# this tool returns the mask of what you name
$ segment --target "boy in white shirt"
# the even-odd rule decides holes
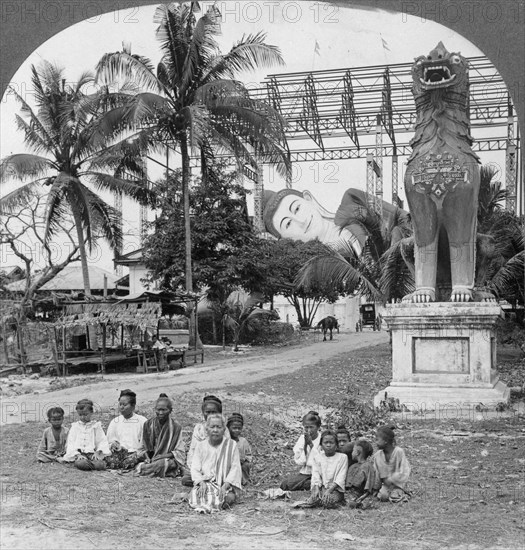
[[[76,406],[76,410],[79,417],[79,421],[73,423],[69,432],[66,445],[66,452],[63,458],[57,460],[61,462],[72,463],[79,469],[87,471],[92,470],[102,470],[106,468],[104,457],[111,454],[108,441],[100,422],[91,419],[93,414],[93,402],[88,399],[81,399]]]

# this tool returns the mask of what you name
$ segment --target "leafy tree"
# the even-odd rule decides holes
[[[242,275],[242,287],[251,292],[260,292],[267,300],[273,300],[274,295],[283,295],[296,311],[300,325],[304,327],[310,326],[319,306],[322,302],[334,303],[346,290],[343,285],[332,279],[324,279],[307,286],[296,284],[296,277],[303,265],[316,256],[327,252],[327,247],[318,241],[312,241],[305,243],[285,239],[277,240],[258,240],[247,245],[240,255],[237,263]]]
[[[223,302],[242,283],[240,271],[236,269],[236,260],[239,255],[239,249],[255,239],[254,232],[247,215],[245,191],[237,179],[237,174],[222,163],[214,163],[209,165],[204,179],[198,180],[191,190],[190,199],[193,269],[195,287],[201,291],[207,289],[208,299],[213,302]],[[185,277],[185,243],[180,237],[184,230],[184,208],[181,190],[181,171],[176,171],[168,181],[158,182],[156,189],[160,199],[161,211],[153,225],[154,233],[147,238],[144,246],[146,265],[151,272],[153,279],[160,280],[163,288],[174,290],[184,287]]]
[[[151,197],[140,182],[144,174],[133,158],[123,154],[124,146],[111,146],[119,133],[114,127],[110,133],[104,133],[101,118],[104,109],[119,99],[102,87],[89,95],[83,91],[95,81],[91,72],[84,72],[76,83],[66,84],[63,69],[44,60],[38,69],[32,66],[32,89],[36,106],[35,111],[16,90],[10,90],[21,105],[21,114],[16,117],[18,127],[25,135],[25,144],[32,153],[21,153],[8,156],[0,162],[0,181],[19,180],[25,184],[2,198],[2,213],[15,212],[29,200],[37,187],[44,185],[48,187],[44,234],[45,241],[62,228],[62,222],[69,213],[73,216],[83,275],[85,292],[90,293],[86,246],[92,247],[95,231],[100,233],[115,251],[120,249],[122,234],[118,213],[88,186],[88,181],[98,191],[118,192],[139,200],[146,200]],[[134,182],[114,175],[118,168],[138,177]]]
[[[35,187],[29,189],[26,196],[26,203],[20,206],[17,212],[8,213],[3,210],[5,202],[9,201],[9,196],[0,199],[0,209],[3,221],[3,229],[0,235],[0,246],[7,247],[24,265],[26,277],[24,287],[16,297],[16,302],[9,312],[1,312],[11,318],[13,327],[16,331],[21,363],[25,368],[27,356],[21,329],[30,314],[38,290],[59,273],[70,263],[80,260],[79,247],[74,237],[75,226],[70,216],[66,216],[56,222],[61,231],[61,236],[68,240],[67,254],[63,254],[61,258],[56,258],[57,243],[44,238],[44,232],[46,224],[45,212],[46,208],[46,196],[39,188]]]

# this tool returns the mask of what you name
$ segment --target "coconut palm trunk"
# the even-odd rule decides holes
[[[182,170],[183,204],[184,216],[185,238],[185,274],[186,292],[193,292],[192,261],[191,246],[192,248],[191,237],[190,200],[189,194],[190,172],[188,146],[186,134],[184,134],[180,139],[180,145],[182,161]]]
[[[91,293],[90,283],[89,276],[89,269],[87,261],[87,255],[84,236],[82,220],[77,208],[73,206],[72,211],[76,229],[78,242],[81,265],[82,275],[83,279],[84,291],[85,295],[90,295]]]

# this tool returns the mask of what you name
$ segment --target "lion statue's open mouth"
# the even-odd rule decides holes
[[[467,80],[467,60],[458,53],[448,52],[441,42],[428,55],[424,55],[416,58],[412,70],[416,97],[426,92],[438,89],[461,85]]]
[[[451,73],[450,69],[445,65],[433,65],[428,67],[424,67],[424,76],[421,78],[420,76],[420,81],[423,85],[431,87],[442,87],[451,84],[456,77],[456,75]]]

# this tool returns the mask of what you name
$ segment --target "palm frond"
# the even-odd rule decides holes
[[[88,242],[90,239],[90,212],[87,200],[82,187],[78,179],[70,175],[63,173],[59,173],[54,179],[47,196],[46,213],[46,224],[43,238],[47,241],[53,235],[62,230],[61,222],[69,213],[73,213],[75,224],[79,223],[87,235]]]
[[[499,296],[503,298],[510,293],[518,293],[520,298],[521,303],[523,303],[524,297],[524,283],[525,261],[525,251],[522,250],[502,266],[492,278],[489,282],[487,286],[494,291]]]
[[[46,141],[46,135],[43,136],[39,133],[38,126],[32,122],[30,123],[26,122],[18,113],[15,117],[17,128],[24,133],[24,143],[35,153],[49,153],[53,146],[51,142]]]
[[[197,22],[192,30],[192,35],[182,72],[181,89],[189,89],[193,85],[194,90],[199,84],[203,75],[211,61],[219,53],[219,46],[214,37],[219,35],[221,31],[220,19],[221,15],[217,7],[211,6],[208,10]]]
[[[406,249],[408,244],[408,240],[395,242],[380,258],[381,272],[379,279],[379,286],[386,302],[395,299],[401,299],[415,290],[415,271],[413,261],[407,264],[408,257],[406,253]]]
[[[96,71],[96,80],[103,83],[110,84],[120,81],[129,81],[133,79],[137,86],[143,89],[150,90],[156,93],[162,93],[164,88],[154,73],[154,67],[149,59],[144,57],[133,55],[125,51],[105,54],[98,63]]]
[[[218,56],[208,70],[203,76],[201,80],[203,84],[213,80],[225,77],[233,77],[237,74],[247,71],[254,71],[260,68],[277,66],[281,66],[285,64],[284,60],[278,47],[273,45],[269,45],[264,42],[266,38],[266,34],[262,32],[252,35],[244,36],[232,48],[226,55]]]
[[[14,88],[10,87],[10,92],[14,95],[16,99],[21,105],[21,111],[25,116],[29,117],[29,124],[32,129],[40,136],[42,142],[50,149],[52,148],[53,141],[49,133],[33,110],[29,105],[24,99]]]
[[[179,5],[171,4],[169,5],[159,5],[156,9],[153,20],[159,25],[156,31],[156,38],[160,43],[163,54],[161,62],[164,68],[163,75],[170,84],[171,89],[182,89],[182,76],[187,56],[189,38],[186,37],[186,26],[191,25],[194,20],[194,16],[188,6],[184,5]]]
[[[300,270],[295,281],[296,286],[305,288],[306,289],[324,285],[329,282],[337,286],[344,286],[347,292],[352,292],[358,289],[363,295],[373,298],[378,301],[382,300],[382,293],[370,277],[366,275],[365,271],[359,261],[354,265],[337,251],[333,250],[327,254],[322,254],[309,260]]]
[[[56,169],[55,163],[47,158],[36,155],[23,153],[9,156],[3,159],[0,164],[0,182],[4,182],[10,179],[16,179],[22,181],[29,178],[37,178],[46,174],[51,169]]]
[[[84,186],[85,194],[88,200],[91,213],[91,218],[93,226],[92,233],[101,233],[104,238],[108,243],[114,252],[121,250],[123,242],[123,236],[121,220],[121,215],[117,210],[108,204],[100,197]]]
[[[141,180],[131,180],[117,177],[103,173],[90,171],[83,174],[91,180],[97,189],[102,190],[121,193],[137,201],[142,204],[147,204],[152,206],[156,206],[156,195],[154,191],[147,188]]]
[[[36,196],[36,192],[40,185],[40,181],[38,180],[26,184],[21,187],[16,189],[4,196],[0,197],[0,215],[4,215],[20,211],[21,207],[26,205]]]

